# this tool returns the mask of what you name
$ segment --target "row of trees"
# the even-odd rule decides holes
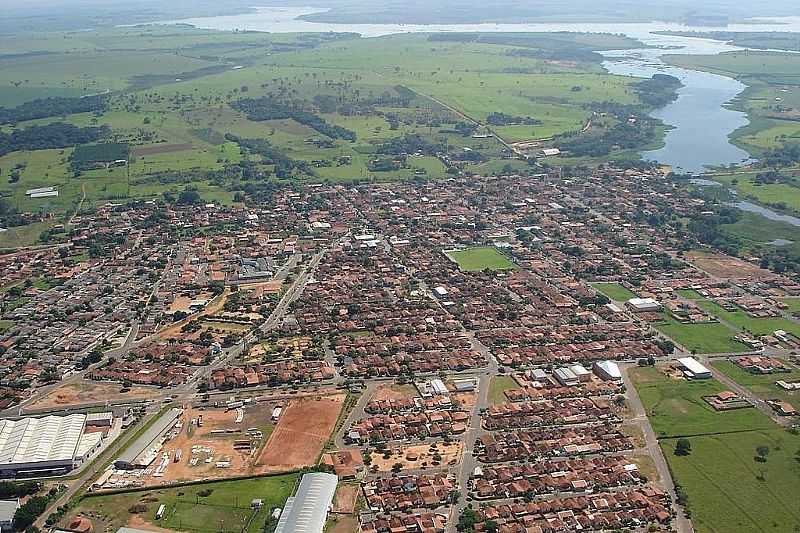
[[[0,107],[0,124],[12,124],[26,121],[88,112],[99,113],[105,111],[107,104],[107,97],[102,95],[77,98],[63,97],[54,97],[32,100],[14,108],[8,108]]]
[[[343,127],[329,123],[321,117],[313,113],[268,97],[240,99],[231,106],[246,114],[250,120],[258,121],[291,119],[313,129],[319,133],[334,139],[342,139],[350,141],[356,141],[356,133]]]
[[[74,125],[65,123],[52,123],[45,125],[35,126],[15,130],[10,133],[0,133],[0,156],[16,151],[27,150],[57,149],[95,142],[109,134],[110,130],[107,126],[95,127],[78,127]]]

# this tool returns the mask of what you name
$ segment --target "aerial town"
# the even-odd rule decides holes
[[[104,206],[73,221],[76,229],[68,244],[3,255],[3,320],[14,324],[0,335],[3,364],[0,472],[4,478],[41,480],[49,512],[31,518],[31,525],[62,531],[130,531],[129,526],[198,531],[197,520],[219,520],[216,531],[245,531],[255,522],[274,531],[450,532],[691,531],[684,498],[664,457],[675,445],[642,402],[651,382],[719,382],[706,397],[710,413],[741,410],[790,427],[798,414],[787,394],[800,389],[797,334],[785,329],[729,331],[731,348],[712,353],[694,339],[691,327],[721,326],[713,310],[797,324],[785,311],[800,294],[799,282],[710,248],[698,253],[668,220],[708,209],[652,170],[605,167],[577,181],[547,171],[533,176],[471,177],[413,184],[313,185],[275,192],[266,204],[230,208],[213,203],[174,208],[155,202]],[[769,376],[775,387],[764,397],[720,372],[717,362],[736,367],[742,375]],[[193,517],[195,499],[232,507],[229,515]],[[265,476],[267,489],[226,489],[224,484]],[[100,242],[105,249],[101,256],[69,261]]]
[[[0,0],[0,533],[800,533],[800,2],[793,0],[281,0],[263,4],[246,0]]]

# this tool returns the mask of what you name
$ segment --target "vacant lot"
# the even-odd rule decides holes
[[[747,431],[759,429],[771,429],[776,426],[768,417],[754,409],[746,409],[724,412],[717,412],[703,400],[704,396],[713,395],[727,389],[716,380],[689,381],[667,376],[658,368],[633,368],[630,374],[638,391],[654,430],[659,438]]]
[[[504,403],[508,401],[504,391],[519,388],[519,385],[513,377],[509,376],[498,375],[493,377],[492,378],[490,383],[489,400],[492,404]]]
[[[344,402],[345,395],[339,394],[330,396],[293,400],[284,411],[263,452],[258,461],[258,465],[270,471],[292,470],[316,464],[323,447],[331,435]]]
[[[592,287],[598,291],[604,294],[609,298],[616,301],[621,301],[623,302],[636,297],[636,295],[628,289],[617,283],[591,283]]]
[[[86,497],[79,504],[70,518],[80,515],[89,518],[93,523],[95,531],[114,530],[129,525],[151,529],[156,525],[165,530],[199,532],[241,532],[254,533],[263,531],[265,520],[275,507],[282,507],[294,488],[298,478],[297,474],[282,475],[244,480],[216,482],[169,489],[139,491],[121,494]],[[256,498],[263,499],[264,507],[259,511],[250,510],[250,501]],[[167,507],[164,518],[156,523],[155,515],[161,503]]]
[[[692,450],[689,456],[676,456],[674,452],[675,440],[662,440],[662,447],[675,478],[687,495],[695,531],[699,533],[729,533],[792,532],[800,525],[800,509],[797,496],[800,490],[800,437],[778,429],[689,438]],[[768,446],[769,452],[765,462],[756,461],[756,447]]]
[[[395,465],[400,465],[400,470],[412,470],[443,466],[451,466],[456,464],[460,461],[462,450],[462,444],[459,440],[450,443],[438,442],[430,445],[426,444],[414,445],[388,449],[384,452],[373,452],[371,456],[372,461],[370,468],[374,471],[377,467],[377,472],[388,472],[396,470]]]
[[[481,271],[486,269],[495,271],[500,270],[510,270],[516,267],[508,258],[493,247],[480,247],[462,250],[448,251],[446,255],[456,262],[461,270],[467,272]]]
[[[133,387],[127,392],[121,392],[122,388],[121,384],[95,382],[81,380],[81,381],[60,386],[52,390],[48,395],[27,406],[35,409],[62,408],[66,406],[87,403],[110,401],[124,399],[133,401],[146,399],[158,395],[158,390],[154,388],[140,387]]]
[[[770,275],[769,271],[760,268],[756,265],[746,262],[736,258],[719,254],[695,251],[686,254],[686,259],[692,264],[714,276],[724,278],[744,279],[764,277]]]
[[[800,370],[796,370],[788,373],[779,373],[767,375],[752,374],[742,369],[734,363],[729,361],[716,361],[712,363],[713,367],[723,372],[736,382],[750,390],[759,397],[763,399],[778,399],[788,402],[793,405],[796,409],[800,410],[800,391],[786,391],[778,387],[775,383],[777,380],[794,381],[800,380]]]
[[[654,325],[657,329],[688,350],[703,354],[710,353],[738,353],[750,350],[748,346],[734,339],[737,332],[726,324],[716,323],[683,324],[664,313],[664,320]]]

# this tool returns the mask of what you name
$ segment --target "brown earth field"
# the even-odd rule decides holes
[[[400,400],[408,398],[412,398],[417,396],[416,389],[411,385],[379,385],[370,400],[375,401]]]
[[[336,395],[291,400],[284,411],[257,464],[268,472],[292,470],[316,464],[324,446],[330,437],[342,408],[346,395],[337,393]]]
[[[384,458],[384,452],[373,452],[370,469],[374,471],[377,466],[377,472],[391,472],[394,464],[398,463],[402,465],[400,470],[414,470],[424,468],[444,468],[457,464],[460,460],[462,452],[462,444],[459,440],[449,443],[437,442],[435,451],[432,451],[431,445],[425,444],[406,446],[387,450],[390,455],[388,459]],[[440,464],[432,464],[435,462],[433,457],[437,452],[441,457]]]
[[[360,485],[352,484],[339,484],[336,491],[334,502],[332,508],[332,512],[340,514],[353,514],[355,511],[356,504],[359,494]]]
[[[338,515],[328,520],[335,520],[330,527],[325,530],[328,533],[356,533],[359,529],[358,522],[355,516]]]
[[[139,400],[157,396],[159,393],[157,389],[144,387],[133,387],[127,392],[121,393],[122,385],[115,383],[105,383],[82,380],[78,382],[65,384],[56,388],[45,396],[26,406],[32,409],[62,408],[66,406],[87,403],[122,400]]]
[[[771,276],[770,272],[755,265],[736,258],[720,254],[694,251],[686,254],[687,261],[714,276],[722,278],[749,279]]]

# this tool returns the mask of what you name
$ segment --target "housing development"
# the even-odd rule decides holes
[[[67,529],[148,525],[180,530],[193,521],[186,496],[151,497],[148,488],[256,475],[298,491],[285,505],[267,490],[218,503],[236,510],[233,520],[274,522],[277,531],[318,531],[327,522],[363,531],[526,531],[691,530],[681,489],[676,489],[666,460],[677,442],[646,395],[655,382],[677,388],[708,380],[707,413],[741,413],[789,428],[796,413],[798,325],[786,310],[800,294],[798,282],[710,249],[699,251],[667,220],[709,208],[651,170],[608,167],[573,180],[549,171],[534,176],[470,177],[438,182],[361,186],[313,185],[277,192],[259,205],[106,205],[77,222],[74,239],[65,246],[74,254],[101,230],[120,239],[103,259],[82,261],[65,271],[58,250],[15,252],[14,264],[52,282],[50,288],[24,290],[25,303],[3,313],[14,324],[3,333],[7,418],[2,421],[2,473],[9,478],[72,473],[92,494],[49,521]],[[270,269],[254,280],[236,276],[245,256]],[[767,376],[773,387],[753,389],[727,366],[744,375]],[[739,328],[728,314],[765,321],[766,329]],[[123,495],[130,508],[116,516],[107,505]],[[708,335],[719,335],[724,348],[710,348]]]
[[[686,6],[676,20],[644,0],[642,11],[670,22],[640,24],[620,6],[602,13],[586,5],[586,20],[613,20],[584,28],[574,19],[534,31],[517,23],[548,24],[552,6],[507,6],[513,22],[472,0],[394,6],[331,0],[331,10],[188,3],[184,21],[175,6],[140,0],[127,7],[100,1],[85,23],[55,9],[43,22],[25,5],[7,13],[20,27],[0,27],[0,531],[32,533],[569,533],[787,533],[800,530],[800,147],[800,89],[796,21],[769,33],[753,18],[754,32],[674,31],[720,21],[716,6]],[[750,124],[717,138],[717,129],[733,111]],[[698,129],[698,115],[707,122],[703,146],[687,147]],[[454,18],[467,26],[427,26]]]

